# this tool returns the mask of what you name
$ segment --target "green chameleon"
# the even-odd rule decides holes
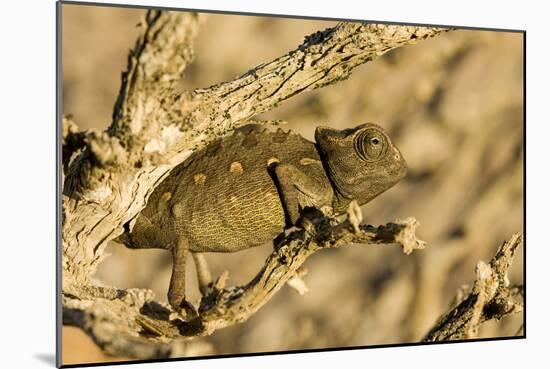
[[[276,132],[251,130],[247,133],[237,132],[230,136],[220,139],[203,149],[194,153],[189,159],[174,168],[152,193],[146,206],[137,217],[133,228],[116,239],[130,248],[160,248],[172,251],[173,264],[168,296],[169,303],[179,312],[194,310],[185,298],[185,267],[187,252],[192,251],[197,268],[200,291],[205,293],[211,280],[202,252],[233,252],[261,245],[271,240],[296,223],[303,208],[314,207],[328,214],[338,215],[345,212],[352,199],[363,205],[394,185],[406,175],[406,161],[381,127],[368,122],[354,128],[340,130],[319,126],[315,132],[315,142],[309,141],[297,134],[280,130]]]

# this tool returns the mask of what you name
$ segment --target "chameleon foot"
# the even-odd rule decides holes
[[[185,320],[190,320],[195,318],[199,315],[197,311],[193,305],[191,303],[184,299],[180,304],[178,311],[181,316],[185,318]]]

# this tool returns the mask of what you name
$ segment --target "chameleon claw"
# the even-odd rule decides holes
[[[197,311],[193,305],[188,301],[184,299],[180,304],[179,308],[180,312],[180,315],[184,316],[186,320],[190,320],[195,318],[199,316],[198,312]]]
[[[222,290],[225,288],[227,280],[229,279],[229,271],[225,269],[217,279],[214,284],[214,288],[218,290]]]
[[[361,209],[359,205],[356,200],[352,200],[349,205],[347,211],[348,220],[352,226],[355,232],[358,233],[360,230],[359,226],[361,223],[363,219]]]

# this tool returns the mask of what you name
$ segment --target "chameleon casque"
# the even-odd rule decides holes
[[[406,173],[406,163],[401,154],[381,127],[372,123],[366,123],[353,128],[338,130],[322,126],[316,127],[314,143],[297,134],[280,130],[276,132],[251,130],[246,133],[236,132],[232,135],[218,140],[192,155],[180,165],[176,166],[151,194],[145,207],[136,218],[133,228],[116,239],[130,248],[162,248],[172,251],[173,264],[168,296],[169,303],[179,312],[193,310],[192,306],[185,299],[185,265],[187,253],[192,252],[196,263],[201,293],[205,293],[211,279],[201,252],[233,252],[261,245],[271,240],[296,223],[304,207],[315,207],[326,213],[337,215],[345,212],[352,199],[363,205],[397,183]]]

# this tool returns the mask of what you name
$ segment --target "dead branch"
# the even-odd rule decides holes
[[[107,242],[122,233],[125,226],[133,226],[132,221],[144,206],[149,195],[172,168],[212,141],[247,123],[249,119],[304,91],[321,87],[348,78],[352,69],[398,47],[437,35],[446,30],[441,28],[350,23],[344,23],[309,36],[298,48],[279,58],[254,68],[232,81],[190,92],[181,90],[180,75],[193,58],[193,42],[203,18],[195,13],[149,11],[144,19],[141,33],[128,58],[128,69],[123,75],[121,88],[114,109],[112,123],[106,132],[78,132],[75,125],[70,125],[68,137],[78,138],[76,148],[64,147],[72,156],[62,160],[66,164],[62,204],[62,282],[64,313],[64,322],[82,327],[108,352],[137,357],[158,357],[160,348],[151,344],[165,343],[175,337],[210,334],[214,330],[244,320],[266,302],[296,271],[308,255],[318,248],[326,246],[315,232],[292,233],[294,239],[272,255],[255,281],[244,287],[224,289],[221,281],[201,304],[201,318],[187,323],[169,319],[170,309],[153,300],[149,290],[125,290],[97,286],[91,278],[103,256]],[[345,232],[345,227],[325,228],[334,238],[335,246],[344,242],[396,242],[405,245],[413,244],[406,232],[412,227],[396,224],[376,229],[364,229],[370,236]],[[339,228],[342,233],[337,238],[333,233]],[[131,345],[122,344],[130,340],[136,341]]]
[[[225,288],[226,273],[221,275],[200,303],[199,316],[189,321],[183,321],[174,313],[169,305],[155,301],[152,291],[134,289],[126,290],[98,287],[82,287],[71,290],[80,297],[76,299],[66,292],[64,296],[64,323],[81,327],[108,353],[139,358],[155,358],[169,356],[172,346],[195,337],[209,335],[218,329],[244,322],[272,298],[276,292],[293,278],[300,278],[300,268],[307,258],[317,251],[326,248],[338,248],[352,243],[390,245],[401,245],[405,253],[424,248],[425,244],[416,238],[415,231],[418,223],[412,218],[376,227],[361,225],[357,231],[349,219],[335,224],[320,212],[313,210],[304,216],[301,228],[284,237],[269,256],[260,272],[247,285]]]
[[[113,115],[113,122],[107,132],[87,131],[85,145],[79,155],[71,161],[66,171],[63,189],[62,249],[63,289],[74,283],[91,284],[90,277],[94,272],[108,241],[122,232],[122,226],[136,215],[144,205],[147,197],[161,178],[175,165],[188,155],[190,150],[179,152],[175,149],[177,138],[183,135],[173,122],[182,120],[171,120],[166,114],[171,88],[179,79],[184,68],[191,62],[193,54],[193,42],[202,18],[195,13],[166,12],[150,11],[144,19],[142,32],[128,58],[128,70],[123,75],[122,85]]]
[[[423,338],[423,342],[445,341],[476,338],[481,324],[488,320],[494,319],[499,320],[511,314],[523,311],[523,288],[516,286],[510,287],[507,277],[507,272],[511,264],[516,248],[523,243],[521,234],[517,233],[512,236],[509,241],[503,243],[489,264],[479,261],[476,267],[476,279],[469,295],[459,297],[458,301],[450,311],[443,315],[427,335]]]

